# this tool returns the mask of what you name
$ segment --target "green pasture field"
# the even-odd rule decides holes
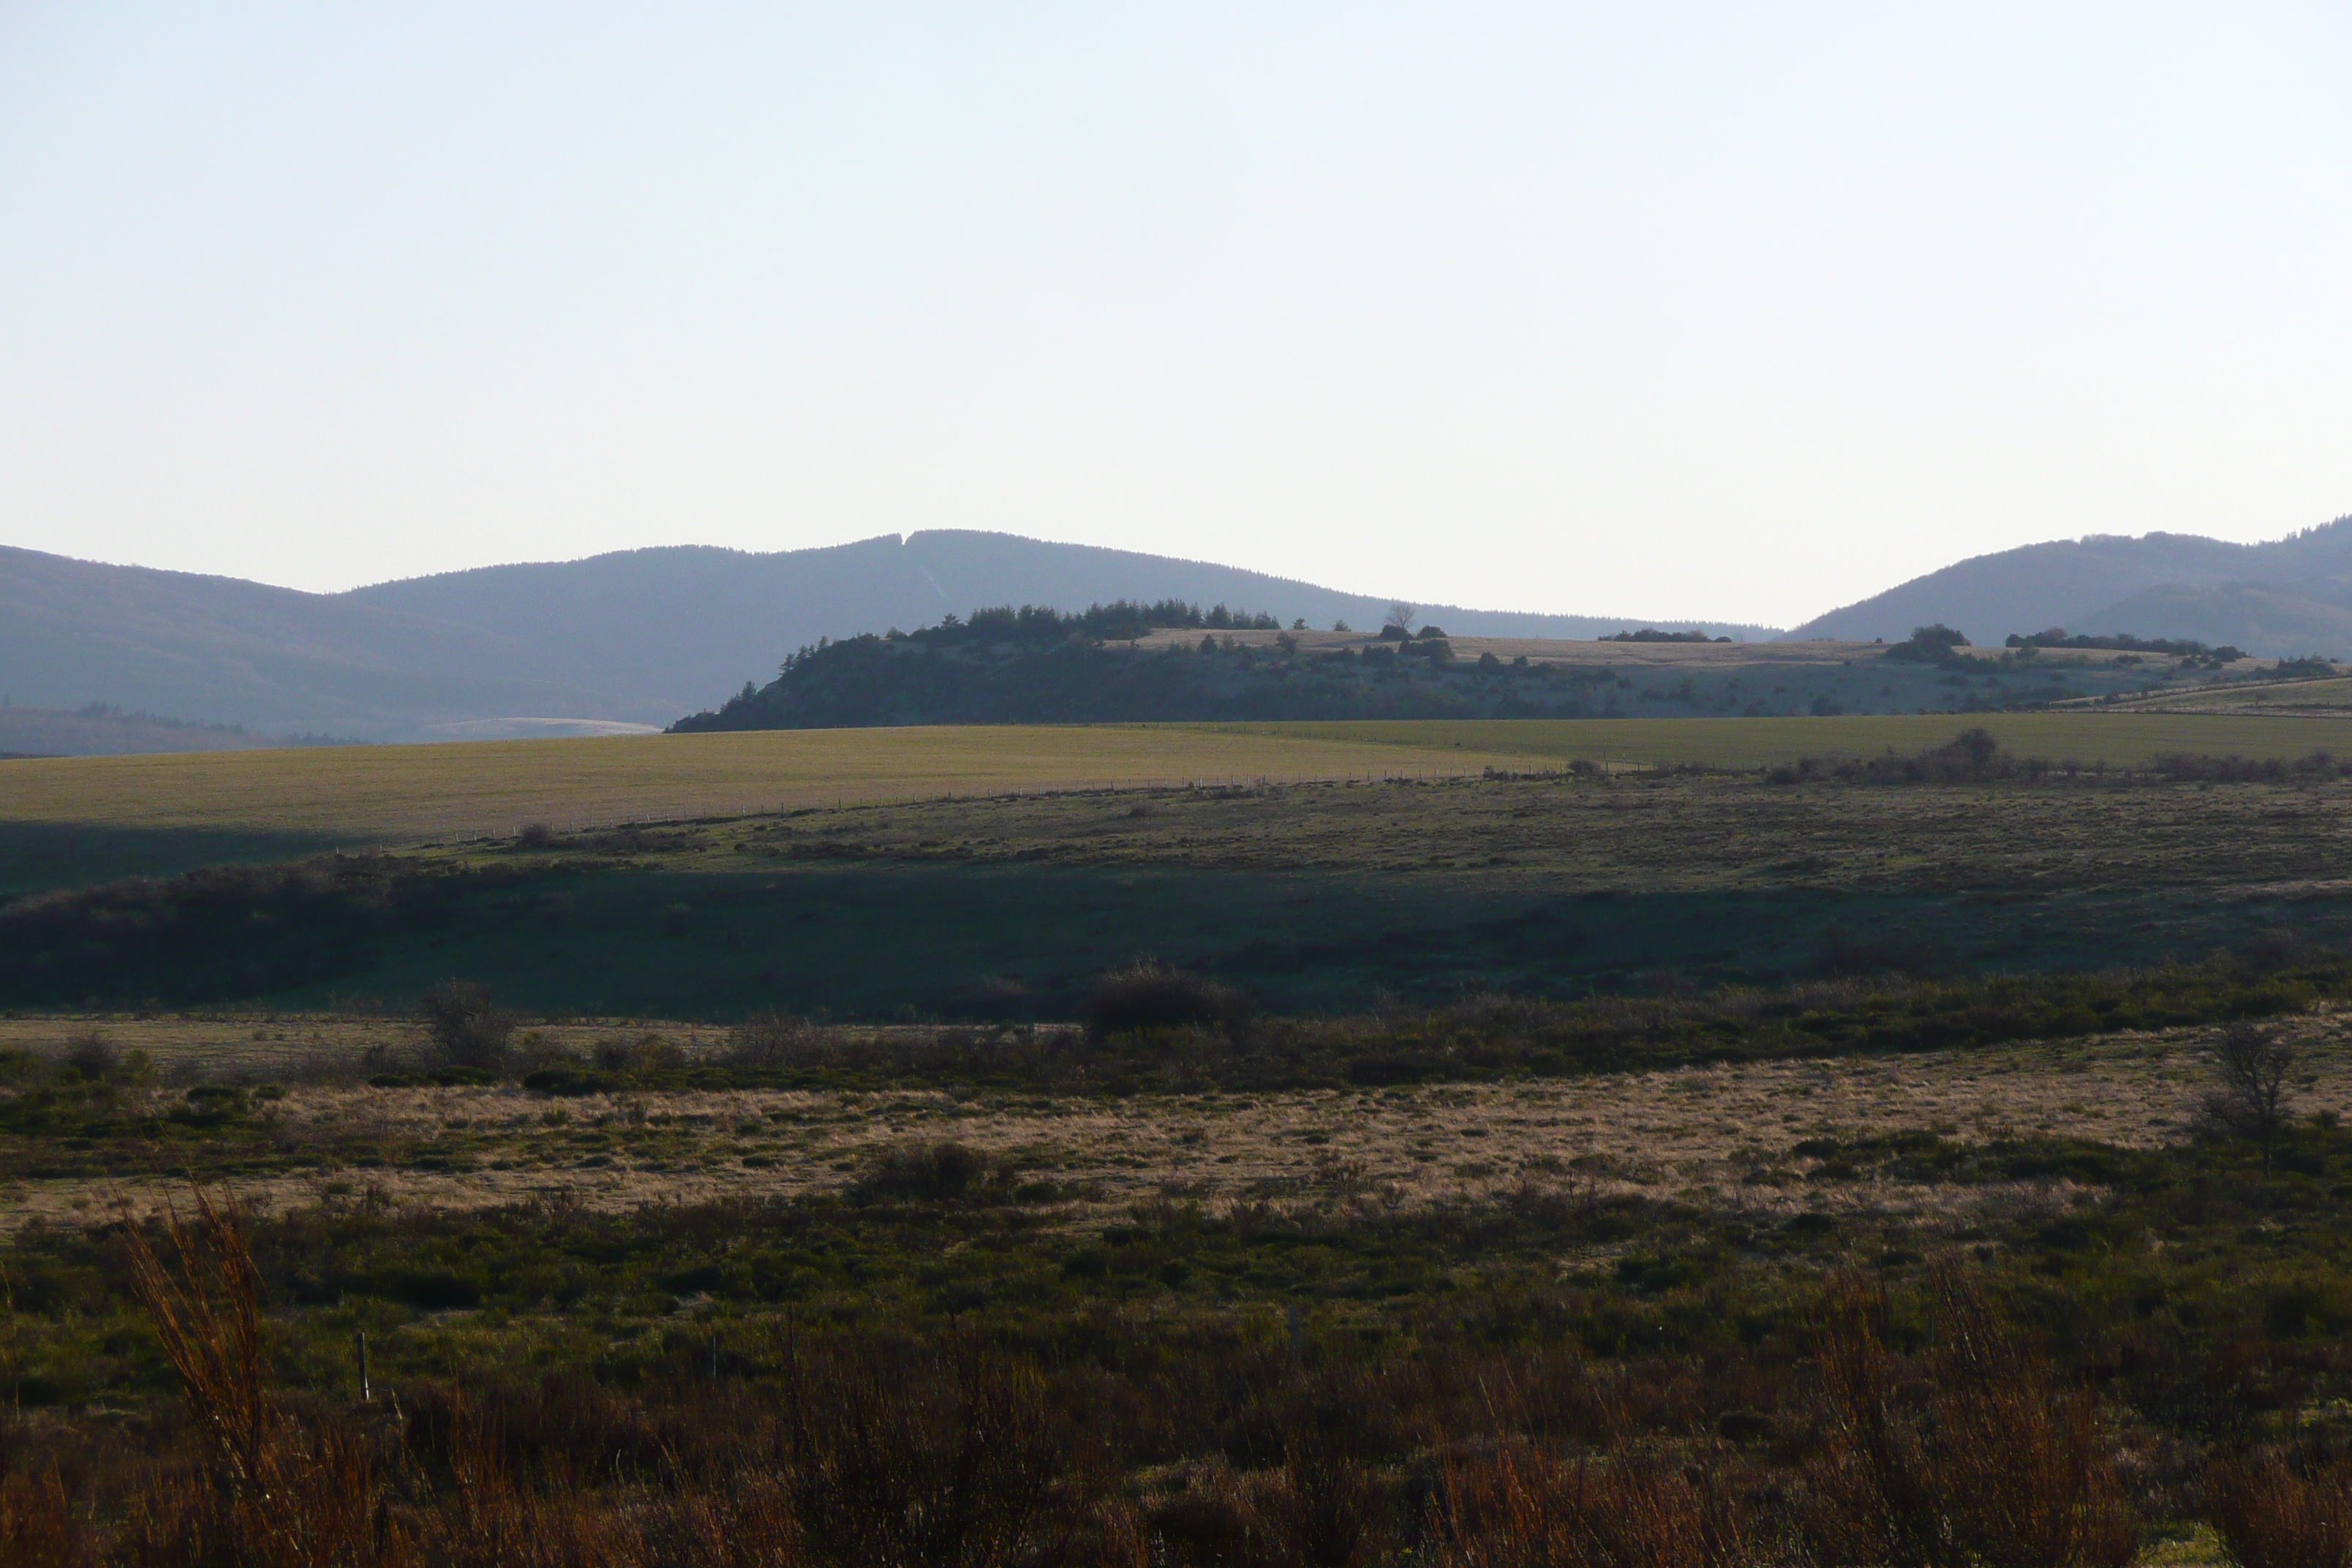
[[[1864,757],[1885,752],[1911,752],[1941,743],[1964,728],[1982,727],[2007,750],[2027,756],[2128,766],[2170,752],[2285,759],[2352,748],[2352,726],[2338,717],[2252,713],[2104,712],[2086,708],[2038,712],[1821,717],[1423,721],[1353,721],[1201,725],[1202,731],[1506,755],[1559,763],[1580,759],[1624,764],[1698,763],[1725,768],[1768,766],[1806,757]]]

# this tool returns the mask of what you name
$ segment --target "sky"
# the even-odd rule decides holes
[[[1447,4],[892,5],[140,4],[0,0],[0,543],[325,590],[468,566],[686,542],[775,551],[948,526],[1218,560],[1349,590],[1478,607],[1793,624],[1958,558],[2044,539],[2170,530],[2252,542],[2352,513],[2352,9],[2327,4]]]

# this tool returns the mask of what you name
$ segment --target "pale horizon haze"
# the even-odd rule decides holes
[[[470,566],[681,542],[779,551],[934,527],[982,529],[1204,559],[1426,604],[1792,625],[1958,558],[2044,539],[2162,530],[2253,542],[2352,513],[2352,16],[2343,4],[829,5],[0,4],[0,543],[325,590]]]

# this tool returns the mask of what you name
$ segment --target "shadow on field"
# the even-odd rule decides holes
[[[404,1005],[453,973],[491,985],[507,1004],[533,1011],[727,1020],[770,1008],[841,1019],[1078,1017],[1095,977],[1148,956],[1220,980],[1276,1012],[1360,1011],[1390,997],[1426,1003],[1490,990],[1559,997],[1893,973],[1934,976],[2102,969],[2276,943],[2284,930],[2304,944],[2352,941],[2352,896],[2189,898],[2168,886],[2075,894],[1804,889],[1551,895],[1445,876],[1035,865],[790,867],[752,874],[523,866],[463,867],[361,856],[265,868],[225,867],[176,879],[21,902],[0,912],[0,1006],[257,1003],[285,1006]]]
[[[333,848],[333,841],[319,835],[205,829],[139,829],[85,824],[0,822],[0,900],[49,889],[86,888],[125,878],[173,876],[215,864],[263,864]]]

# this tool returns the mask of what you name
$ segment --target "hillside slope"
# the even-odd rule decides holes
[[[1815,619],[1786,635],[1790,638],[1898,639],[1918,626],[1938,621],[1958,627],[1980,643],[2060,625],[2079,632],[2121,632],[2231,643],[2260,654],[2352,653],[2352,516],[2279,540],[2242,545],[2188,535],[2100,536],[2032,545],[1962,561]]]
[[[746,686],[721,706],[678,721],[676,732],[967,724],[1197,721],[1660,718],[1979,712],[2089,699],[2122,700],[2252,673],[2252,663],[2197,666],[2117,650],[2070,650],[2060,656],[1975,649],[1957,658],[1923,658],[1915,647],[1831,643],[1550,640],[1299,631],[1169,616],[1168,606],[1110,606],[1069,618],[1047,611],[991,612],[901,634],[867,635],[800,650],[765,687]]]
[[[767,679],[798,647],[1006,603],[1074,609],[1122,597],[1223,603],[1328,626],[1335,618],[1376,626],[1386,602],[1215,564],[979,532],[940,531],[778,553],[681,546],[613,553],[573,562],[496,566],[320,595],[235,579],[98,563],[0,546],[0,695],[34,707],[71,710],[94,702],[278,734],[310,732],[376,740],[541,733],[598,721],[657,726],[719,701],[748,679]],[[1643,622],[1475,612],[1432,605],[1423,614],[1465,634],[1589,637]],[[1766,627],[1709,627],[1718,634],[1770,636]]]
[[[0,702],[0,756],[30,757],[127,755],[254,749],[281,743],[241,727],[181,721],[143,713],[128,713],[95,705],[75,711],[37,708]]]
[[[698,546],[646,549],[564,563],[501,566],[373,585],[341,596],[359,605],[432,617],[488,635],[513,637],[591,686],[658,692],[667,720],[718,700],[747,679],[766,680],[794,649],[820,639],[914,627],[986,606],[1031,605],[1067,612],[1121,600],[1220,605],[1325,627],[1342,618],[1367,631],[1378,626],[1389,601],[1228,566],[1126,551],[1036,541],[999,533],[942,529],[795,552],[756,553]],[[1427,605],[1422,616],[1462,635],[1585,637],[1645,625],[1684,627],[1699,623],[1480,611]],[[1706,625],[1709,635],[1770,637],[1771,627]]]
[[[619,706],[625,698],[547,674],[518,640],[402,612],[236,579],[83,562],[0,546],[0,694],[26,706],[70,710],[99,701],[181,719],[235,724],[275,734],[310,732],[372,738],[424,733],[435,722],[491,715],[582,712]]]

